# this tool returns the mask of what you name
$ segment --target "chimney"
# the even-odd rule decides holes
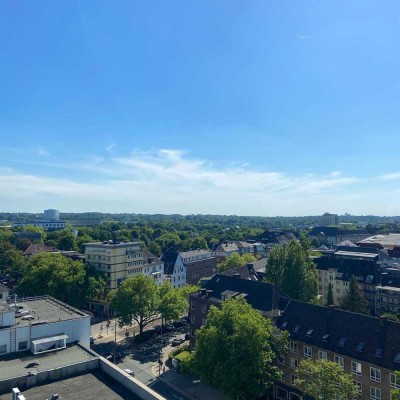
[[[387,321],[387,317],[385,316],[380,316],[379,319],[379,326],[381,327],[385,327]]]
[[[247,267],[250,273],[252,273],[254,270],[254,263],[247,263]]]

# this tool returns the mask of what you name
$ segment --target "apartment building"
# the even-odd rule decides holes
[[[364,247],[375,247],[379,249],[385,249],[391,257],[400,257],[400,234],[396,233],[390,233],[388,234],[379,234],[369,237],[358,242],[357,245]]]
[[[328,227],[323,226],[319,227],[315,227],[310,231],[308,235],[308,239],[310,242],[314,239],[317,239],[321,244],[332,245],[345,241],[350,241],[355,243],[367,238],[371,235],[365,230],[350,230],[340,229],[337,227]]]
[[[186,283],[192,285],[196,285],[201,278],[213,276],[216,272],[216,257],[213,256],[211,250],[206,250],[200,249],[196,250],[184,252],[180,252],[179,254],[186,269]]]
[[[376,304],[379,299],[376,292],[378,286],[382,286],[382,279],[387,276],[400,276],[400,269],[397,262],[386,253],[376,248],[356,247],[340,247],[334,251],[325,252],[321,257],[314,258],[318,277],[318,291],[325,303],[330,283],[334,299],[334,304],[339,305],[348,291],[349,280],[352,275],[356,278],[360,290],[363,294],[369,305],[372,314],[376,314],[377,310]],[[395,286],[399,287],[392,279],[388,279],[386,286]]]
[[[295,384],[297,376],[296,370],[302,359],[323,359],[335,362],[341,365],[346,372],[352,375],[354,383],[357,387],[360,399],[385,400],[390,398],[390,389],[395,388],[400,388],[400,381],[396,379],[395,372],[400,369],[400,323],[387,320],[383,317],[377,318],[353,313],[330,307],[326,307],[290,300],[276,323],[279,328],[289,333],[289,352],[282,358],[280,366],[283,372],[282,380],[274,384],[274,398],[281,400],[298,400],[302,397]]]
[[[225,260],[225,258],[235,253],[240,253],[239,248],[236,243],[232,242],[229,242],[218,245],[214,250],[212,255],[216,257],[217,264]]]
[[[187,269],[185,264],[180,253],[176,251],[167,251],[162,254],[161,259],[164,263],[164,274],[165,280],[171,283],[174,288],[180,288],[186,286],[186,279]]]
[[[275,285],[254,280],[242,279],[238,275],[234,276],[229,276],[218,274],[209,280],[203,282],[202,288],[189,296],[190,307],[189,311],[191,342],[192,348],[195,341],[195,331],[201,327],[204,323],[211,305],[220,307],[222,302],[230,298],[243,297],[254,308],[262,312],[262,315],[273,318],[278,317],[281,309],[282,311],[288,300],[287,296]]]
[[[323,215],[318,218],[318,224],[319,226],[323,226],[338,225],[339,223],[339,219],[337,214],[331,214],[326,212]]]

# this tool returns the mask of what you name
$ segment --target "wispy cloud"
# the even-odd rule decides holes
[[[217,165],[206,160],[189,157],[183,150],[169,149],[163,149],[154,151],[135,151],[128,156],[110,157],[106,158],[94,156],[83,160],[78,167],[90,177],[84,181],[62,177],[57,178],[17,172],[9,169],[0,170],[0,203],[11,204],[15,207],[32,207],[32,204],[39,204],[43,207],[48,207],[49,198],[65,205],[57,206],[68,210],[90,210],[140,212],[157,213],[208,213],[254,215],[289,215],[321,212],[328,208],[335,211],[342,198],[348,196],[345,188],[360,183],[358,177],[344,176],[339,170],[325,175],[305,174],[291,175],[278,171],[268,171],[258,170],[248,165]],[[329,207],[332,202],[336,207]]]
[[[383,175],[380,178],[383,180],[395,180],[400,179],[400,172],[393,172],[395,173],[391,173]]]
[[[301,35],[297,35],[297,39],[302,40],[306,40],[314,38],[311,36]]]
[[[43,148],[39,148],[36,153],[38,155],[42,157],[46,157],[50,155],[49,151],[47,149]]]
[[[105,149],[108,153],[112,153],[116,146],[115,142],[110,144],[105,147]]]

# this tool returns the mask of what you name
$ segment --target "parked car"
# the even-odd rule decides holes
[[[178,338],[173,340],[172,339],[171,345],[175,347],[176,346],[180,345],[181,344],[186,340],[182,338]]]
[[[175,328],[173,324],[169,323],[165,325],[165,331],[173,331]]]
[[[131,376],[134,376],[135,375],[133,371],[130,369],[124,369],[125,372]]]
[[[190,340],[191,338],[190,334],[185,334],[185,340]]]

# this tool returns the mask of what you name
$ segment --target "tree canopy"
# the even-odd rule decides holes
[[[334,399],[343,400],[351,400],[355,398],[357,394],[357,390],[353,382],[351,374],[345,373],[342,367],[337,363],[325,360],[317,360],[315,361],[303,359],[297,371],[298,377],[295,384],[306,394],[312,396],[317,400],[330,400]]]
[[[86,269],[82,262],[69,259],[60,254],[54,253],[40,253],[31,257],[24,269],[22,278],[18,281],[17,288],[17,293],[22,296],[50,295],[76,307],[80,307],[84,306],[86,301],[91,295],[103,292],[105,287],[105,281],[98,272]]]
[[[223,272],[223,271],[231,269],[240,267],[247,264],[248,263],[254,262],[256,259],[252,254],[248,253],[249,254],[239,255],[238,253],[234,253],[226,258],[226,259],[217,265],[217,268],[218,272]]]
[[[120,285],[118,289],[110,294],[111,304],[116,311],[121,324],[130,324],[133,320],[137,322],[139,326],[140,334],[142,334],[144,327],[158,315],[160,302],[159,294],[159,290],[152,278],[144,275],[135,275],[134,277],[126,279]]]
[[[368,307],[368,302],[364,298],[358,287],[356,278],[353,276],[351,276],[349,282],[349,289],[347,293],[343,298],[341,304],[341,308],[352,312],[369,315],[370,313]]]
[[[275,247],[271,250],[267,263],[266,270],[266,280],[276,285],[280,288],[290,297],[297,300],[306,301],[310,301],[315,299],[318,293],[317,278],[315,266],[310,258],[308,253],[299,242],[293,241],[289,244]]]
[[[273,381],[279,378],[281,373],[274,363],[278,356],[286,351],[287,335],[283,332],[278,331],[272,324],[270,320],[263,317],[259,312],[255,310],[242,298],[226,300],[220,309],[212,305],[205,323],[196,334],[196,346],[191,361],[192,367],[202,381],[215,386],[234,400],[242,400],[253,399],[266,393],[272,385]]]

